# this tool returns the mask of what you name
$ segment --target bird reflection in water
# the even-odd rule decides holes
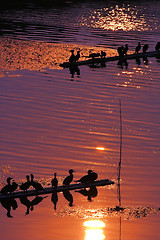
[[[105,235],[104,234],[103,229],[105,226],[104,222],[103,222],[99,220],[91,220],[89,221],[85,221],[83,225],[85,228],[85,236],[84,240],[101,240],[105,239]]]
[[[94,186],[90,187],[88,191],[86,188],[80,190],[74,191],[77,192],[83,195],[84,196],[86,196],[89,202],[90,201],[91,203],[92,199],[93,198],[94,198],[98,195],[98,191],[96,187]]]
[[[80,76],[80,68],[79,70],[78,66],[74,65],[69,67],[69,71],[71,75],[71,78],[72,82],[75,75],[76,74],[77,74],[77,78],[81,77]]]
[[[69,206],[72,207],[73,205],[73,197],[69,190],[64,190],[63,193],[63,195],[68,202],[69,202]]]
[[[27,196],[24,196],[20,197],[20,202],[27,207],[27,209],[25,215],[28,215],[30,213],[30,209],[32,211],[34,210],[34,206],[39,204],[44,198],[49,197],[47,196],[43,197],[39,196],[37,196],[31,201],[29,200]]]
[[[14,217],[11,215],[11,209],[16,210],[18,206],[16,200],[15,199],[11,197],[12,198],[2,199],[1,200],[1,204],[7,211],[7,217],[12,218]]]

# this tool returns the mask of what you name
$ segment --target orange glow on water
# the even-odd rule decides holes
[[[105,239],[105,236],[102,228],[106,227],[105,226],[105,225],[102,221],[98,220],[92,220],[88,221],[85,221],[83,225],[86,227],[85,233],[85,237],[84,240],[101,240]]]
[[[96,147],[96,150],[104,151],[106,149],[103,147]]]

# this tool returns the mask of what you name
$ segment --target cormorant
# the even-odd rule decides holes
[[[70,55],[69,62],[71,63],[75,62],[75,59],[74,50],[69,51],[71,52],[71,57]]]
[[[148,43],[147,45],[146,43],[143,47],[143,53],[146,53],[149,47]]]
[[[160,42],[157,42],[156,47],[155,45],[155,49],[157,52],[160,48]]]
[[[125,44],[125,46],[123,50],[124,55],[127,55],[128,49],[128,44]]]
[[[117,52],[118,50],[119,57],[123,57],[124,55],[124,47],[122,46],[120,47],[118,47]]]
[[[139,41],[138,44],[135,49],[135,52],[137,55],[140,50],[141,48],[141,45]]]
[[[81,50],[77,51],[77,55],[75,55],[75,62],[79,60],[80,56],[80,51]]]
[[[88,175],[83,176],[83,177],[76,181],[77,182],[86,183],[92,181],[92,176],[91,178],[92,170],[88,170],[87,174],[88,172]]]
[[[106,56],[106,52],[102,51],[101,50],[101,55],[100,53],[101,58],[105,58]]]
[[[20,189],[26,191],[27,191],[27,190],[31,185],[31,183],[29,179],[29,175],[26,175],[27,182],[21,184]]]
[[[8,177],[7,180],[7,185],[2,188],[1,191],[2,194],[5,194],[9,192],[13,192],[12,191],[11,179],[12,179],[14,178]]]
[[[57,188],[58,184],[58,181],[56,177],[56,175],[58,174],[54,173],[54,177],[51,182],[52,183],[52,187],[53,187]]]
[[[11,190],[10,188],[10,193],[12,193],[17,189],[18,185],[15,181],[13,181],[11,187],[10,186]]]
[[[40,190],[44,190],[44,189],[41,184],[33,180],[34,179],[34,175],[32,173],[31,175],[31,184],[35,189],[36,191]]]
[[[90,53],[89,56],[90,59],[91,57],[93,61],[95,57],[99,57],[100,55],[100,53]]]
[[[92,171],[90,175],[91,179],[91,181],[95,181],[98,177],[98,174]]]
[[[69,172],[70,175],[65,178],[63,182],[63,185],[68,185],[72,182],[73,178],[73,174],[74,170],[72,169],[70,169]]]

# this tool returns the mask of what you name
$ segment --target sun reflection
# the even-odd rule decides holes
[[[141,10],[136,8],[136,6],[132,8],[128,6],[126,7],[119,7],[117,4],[115,7],[99,9],[93,11],[87,19],[83,18],[82,17],[81,24],[83,25],[90,26],[94,28],[100,28],[106,30],[119,31],[117,30],[129,31],[133,31],[137,30],[139,31],[146,30],[151,26],[147,26],[146,19],[145,21],[144,15],[141,14]]]
[[[89,221],[85,221],[83,225],[85,228],[86,226],[85,232],[85,236],[84,240],[103,240],[105,239],[105,235],[104,235],[102,227],[103,229],[105,226],[104,222],[103,222],[99,220],[91,220]]]
[[[96,150],[104,151],[106,149],[103,147],[96,147]]]

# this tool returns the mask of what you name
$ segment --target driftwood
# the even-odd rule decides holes
[[[134,59],[146,57],[153,57],[160,56],[160,51],[150,51],[150,52],[134,54],[129,54],[122,57],[118,56],[109,57],[105,57],[101,58],[102,57],[97,57],[93,59],[83,60],[85,61],[79,61],[71,63],[69,62],[65,62],[59,65],[64,68],[72,67],[76,67],[82,65],[88,65],[98,63],[102,63],[110,61],[116,61],[123,60]]]
[[[18,191],[11,194],[0,194],[0,200],[10,198],[18,198],[23,196],[30,197],[28,196],[42,195],[51,193],[56,192],[62,192],[66,190],[71,191],[69,190],[74,190],[78,189],[91,187],[94,186],[98,187],[99,186],[104,186],[114,184],[114,182],[107,179],[103,179],[105,180],[100,180],[92,182],[84,183],[75,184],[71,184],[67,186],[61,185],[63,186],[59,186],[56,188],[52,187],[44,188],[44,190],[40,190],[38,191],[34,190],[22,191]]]

